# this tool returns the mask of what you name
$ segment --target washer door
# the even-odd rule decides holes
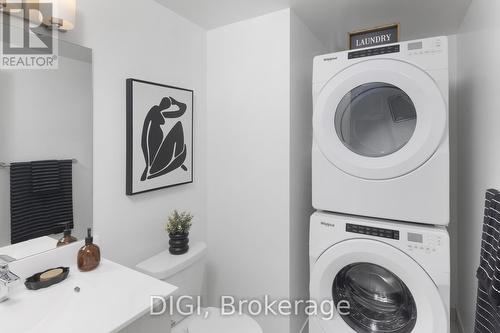
[[[345,69],[330,80],[321,91],[316,102],[313,123],[316,142],[327,159],[338,168],[353,176],[365,179],[389,179],[402,176],[418,168],[430,158],[438,148],[447,127],[447,106],[436,83],[427,73],[415,66],[399,60],[377,59],[358,63]]]
[[[426,272],[409,256],[388,244],[371,240],[353,239],[336,244],[322,254],[315,264],[311,273],[311,298],[318,302],[333,300],[336,306],[348,302],[350,307],[346,316],[336,312],[332,319],[326,320],[319,316],[313,318],[326,333],[337,332],[378,333],[408,333],[413,332],[442,333],[448,331],[447,312],[436,286]]]

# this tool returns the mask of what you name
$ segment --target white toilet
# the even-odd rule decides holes
[[[202,289],[205,278],[205,267],[207,248],[206,244],[202,242],[191,243],[188,253],[179,256],[171,255],[168,250],[160,253],[140,263],[136,267],[137,270],[161,280],[165,281],[179,288],[173,296],[191,296],[195,298],[202,295]],[[206,308],[201,310],[201,316],[194,314],[187,317],[175,312],[172,317],[172,333],[263,333],[262,329],[255,320],[246,315],[222,316],[219,309],[215,308]]]

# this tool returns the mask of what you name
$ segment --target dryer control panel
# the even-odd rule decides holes
[[[406,48],[407,54],[410,58],[419,57],[433,56],[444,53],[447,48],[447,44],[440,38],[432,38],[418,41],[408,42]]]
[[[373,56],[400,52],[400,46],[398,43],[397,45],[393,45],[389,46],[373,48],[365,49],[358,51],[353,51],[348,53],[348,59],[353,59],[367,57]]]

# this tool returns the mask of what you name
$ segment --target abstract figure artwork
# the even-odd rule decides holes
[[[127,195],[131,195],[193,182],[193,91],[185,89],[132,79],[127,79]]]
[[[183,163],[186,161],[187,148],[184,142],[184,131],[181,121],[177,121],[168,134],[164,137],[162,127],[168,119],[174,119],[182,117],[186,111],[186,104],[178,102],[173,97],[164,97],[160,104],[152,107],[145,119],[142,131],[142,135],[141,144],[146,166],[140,181],[156,178],[171,172],[180,167],[185,171],[189,171]],[[167,111],[173,105],[178,106],[180,109],[173,111]]]

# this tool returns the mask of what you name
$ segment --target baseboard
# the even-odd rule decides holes
[[[465,333],[463,323],[458,310],[459,309],[453,308],[451,310],[451,318],[456,324],[459,331],[459,332],[456,333]],[[451,332],[454,333],[456,332]]]

